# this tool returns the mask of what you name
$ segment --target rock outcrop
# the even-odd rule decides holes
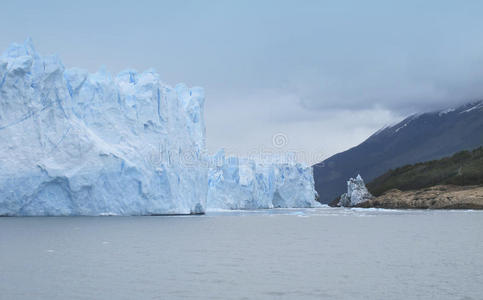
[[[405,191],[401,191],[397,189],[390,190],[378,197],[357,204],[356,207],[371,208],[404,209],[483,209],[483,186],[463,186],[441,185],[431,187],[417,190]]]

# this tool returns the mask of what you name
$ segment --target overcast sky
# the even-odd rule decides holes
[[[2,51],[12,42],[23,42],[28,35],[33,38],[37,50],[45,55],[57,53],[67,67],[82,67],[94,73],[104,64],[113,74],[130,67],[141,71],[153,67],[158,71],[165,82],[173,85],[179,82],[206,88],[207,146],[212,153],[223,146],[229,152],[242,155],[256,151],[297,151],[302,160],[313,162],[356,145],[382,126],[396,122],[411,113],[444,108],[483,97],[483,1],[258,1],[131,1],[9,1],[1,4],[0,31],[0,47]]]

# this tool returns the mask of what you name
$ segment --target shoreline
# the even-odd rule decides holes
[[[356,205],[353,207],[364,208],[376,208],[399,209],[423,209],[446,210],[483,210],[483,186],[465,186],[443,185],[438,185],[427,188],[415,190],[402,191],[397,189],[393,189],[388,191],[382,195]]]

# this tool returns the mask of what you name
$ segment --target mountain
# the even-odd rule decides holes
[[[315,187],[319,195],[320,203],[328,203],[345,191],[347,178],[355,177],[359,174],[368,182],[392,169],[408,164],[438,159],[455,153],[462,150],[473,149],[483,145],[483,101],[477,101],[454,108],[433,112],[413,115],[395,125],[384,128],[375,133],[359,145],[344,152],[339,153],[313,166],[314,172]]]

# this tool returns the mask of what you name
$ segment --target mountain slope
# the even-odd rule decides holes
[[[408,164],[437,159],[450,155],[462,150],[473,149],[483,144],[483,101],[478,101],[452,109],[410,116],[396,125],[382,129],[371,136],[361,144],[344,152],[335,155],[314,166],[314,173],[315,187],[320,197],[319,201],[326,204],[343,193],[346,186],[346,180],[359,174],[368,182],[389,170]]]
[[[462,186],[483,184],[483,146],[471,151],[462,151],[457,153],[450,157],[446,157],[441,159],[404,166],[387,172],[367,184],[367,187],[374,196],[380,196],[385,192],[392,189],[397,189],[402,191],[413,190],[439,185],[455,185]]]

